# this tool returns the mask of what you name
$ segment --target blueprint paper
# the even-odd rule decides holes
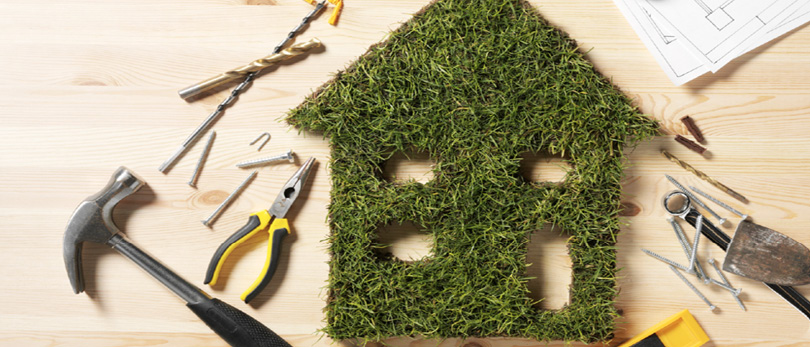
[[[786,10],[797,4],[799,0],[644,0],[656,11],[685,39],[684,43],[691,49],[693,53],[714,71],[718,69],[733,58],[732,53],[747,47],[746,41],[764,34],[769,25],[774,26],[778,24],[777,20],[785,18],[788,14]]]
[[[655,11],[650,8],[645,1],[631,0],[615,0],[617,5],[647,48],[653,55],[666,74],[675,85],[680,85],[700,76],[710,70],[682,44],[683,39],[678,36],[676,31]]]
[[[789,32],[810,21],[810,0],[613,0],[641,39],[674,84],[679,85],[689,81],[709,71],[715,72],[735,58],[782,35]]]
[[[810,0],[808,0],[798,6],[794,12],[790,14],[787,18],[783,19],[772,28],[766,32],[763,36],[759,37],[744,49],[740,55],[744,54],[768,42],[796,29],[797,28],[810,21]]]

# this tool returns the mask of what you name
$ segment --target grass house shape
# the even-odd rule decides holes
[[[546,22],[532,7],[519,0],[438,0],[430,5],[322,87],[289,113],[288,122],[303,129],[320,132],[330,140],[331,201],[329,208],[329,250],[331,254],[325,331],[331,338],[376,341],[395,336],[457,337],[511,336],[537,339],[593,342],[611,339],[615,325],[616,263],[615,243],[620,224],[620,183],[625,163],[623,148],[655,134],[656,123],[638,112],[628,99],[586,61],[573,40]],[[570,303],[560,310],[541,310],[528,295],[526,249],[532,233],[550,224],[564,232],[572,265]],[[416,261],[402,261],[379,251],[378,235],[385,225],[408,222],[418,226],[432,238],[431,255]],[[382,176],[382,167],[393,154],[400,153],[426,153],[435,164],[431,181],[391,183]],[[571,167],[562,183],[529,182],[519,174],[522,156],[533,151],[562,156]]]

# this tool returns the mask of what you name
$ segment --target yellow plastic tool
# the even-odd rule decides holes
[[[339,16],[343,8],[343,0],[328,0],[328,2],[336,6],[329,18],[327,22],[331,25],[336,25]],[[315,0],[304,0],[310,4],[315,4]]]
[[[678,313],[660,322],[654,326],[637,335],[630,340],[620,345],[619,347],[649,347],[655,346],[674,347],[699,347],[710,340],[702,328],[688,310],[684,309]]]
[[[291,232],[288,222],[284,217],[296,199],[308,176],[314,162],[314,158],[309,158],[302,166],[288,181],[282,188],[273,205],[267,210],[263,210],[250,215],[247,224],[233,234],[219,246],[211,260],[207,269],[204,284],[215,285],[220,274],[223,264],[232,251],[247,240],[264,230],[268,230],[268,246],[266,259],[259,276],[240,297],[246,303],[252,300],[270,281],[276,269],[280,253],[283,238]]]

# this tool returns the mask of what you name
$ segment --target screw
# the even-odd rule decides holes
[[[674,267],[670,265],[669,267],[684,283],[688,285],[691,290],[709,306],[710,310],[714,311],[717,307],[714,305],[693,285]]]
[[[662,256],[658,254],[643,248],[641,250],[647,254],[657,259],[670,265],[678,268],[691,274],[695,274],[695,272],[686,267]]]
[[[689,186],[690,189],[718,205],[735,214],[742,218],[742,220],[746,220],[749,216],[746,214],[744,214],[728,205],[724,203],[704,192],[693,186]]]
[[[711,214],[714,218],[718,219],[720,225],[724,225],[727,219],[726,218],[722,218],[718,215],[700,200],[693,194],[682,185],[670,176],[665,174],[665,177],[693,201],[702,208]]]
[[[211,147],[216,134],[216,132],[212,130],[210,135],[198,161],[197,165],[189,182],[188,181],[188,185],[196,189],[196,183],[203,164],[207,157]]]
[[[691,250],[692,252],[690,257],[689,266],[690,271],[695,269],[695,263],[697,258],[697,254],[699,243],[701,236],[701,232],[703,224],[703,215],[698,215],[696,222],[696,233],[694,239],[694,243]]]
[[[678,239],[678,240],[682,247],[687,258],[691,256],[691,247],[688,243],[685,235],[683,230],[677,222],[672,218],[667,218],[674,230]],[[703,280],[704,284],[708,284],[709,280],[705,273],[699,260],[694,264],[696,264],[697,276]]]
[[[281,155],[265,158],[246,161],[236,164],[237,167],[242,168],[260,165],[282,160],[288,160],[292,163],[294,159],[293,156],[293,151],[289,149],[289,151]]]
[[[210,225],[221,213],[231,202],[258,173],[258,171],[253,171],[215,210],[208,218],[202,221],[203,224],[210,227]]]
[[[726,277],[723,273],[719,268],[715,260],[713,258],[709,260],[710,263],[714,268],[719,276],[723,281],[723,283],[729,286],[730,286],[730,284]],[[736,301],[743,311],[746,311],[746,308],[738,296],[740,292],[730,291]]]
[[[713,279],[710,279],[710,283],[718,286],[729,291],[733,294],[735,295],[739,295],[743,289],[739,288],[734,288],[730,286]]]

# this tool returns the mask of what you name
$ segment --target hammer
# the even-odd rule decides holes
[[[245,313],[215,298],[188,282],[130,242],[116,226],[112,218],[112,212],[116,204],[142,187],[146,182],[123,166],[115,171],[105,188],[83,201],[74,212],[69,221],[64,236],[63,251],[66,269],[75,294],[85,291],[81,256],[82,244],[86,241],[108,245],[138,265],[186,302],[188,307],[216,333],[232,346],[254,346],[291,347],[286,341],[264,325]]]

